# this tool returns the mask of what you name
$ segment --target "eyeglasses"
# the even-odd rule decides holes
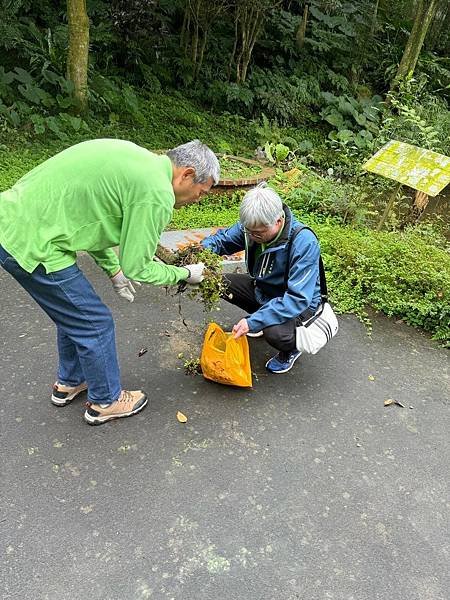
[[[252,230],[242,226],[244,232],[254,238],[258,239],[262,239],[268,234],[272,232],[280,225],[284,222],[284,219],[280,218],[271,226],[267,226],[262,229],[256,230]]]
[[[270,228],[267,228],[262,231],[257,231],[248,229],[245,227],[243,227],[244,232],[249,235],[255,238],[262,238],[268,232]]]

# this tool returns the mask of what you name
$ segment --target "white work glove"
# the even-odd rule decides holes
[[[134,295],[136,291],[133,285],[141,286],[140,282],[133,282],[126,277],[121,270],[117,274],[110,278],[114,291],[120,296],[126,300],[130,302],[134,302]]]
[[[204,280],[204,274],[203,274],[205,266],[203,262],[196,263],[198,264],[184,265],[184,266],[189,272],[189,277],[185,279],[186,283],[192,284],[193,285],[198,284]]]

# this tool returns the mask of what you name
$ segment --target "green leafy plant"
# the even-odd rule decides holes
[[[336,128],[328,134],[330,146],[350,154],[358,154],[372,150],[374,137],[378,133],[381,119],[381,105],[382,99],[379,95],[368,99],[358,100],[348,95],[337,96],[328,92],[323,92],[322,95],[325,105],[320,114],[323,120]]]
[[[270,163],[277,164],[286,161],[291,152],[288,146],[280,143],[276,144],[267,141],[264,147],[265,154]]]
[[[200,362],[200,358],[199,357],[195,358],[191,357],[190,359],[186,359],[183,363],[183,367],[186,375],[189,375],[194,376],[202,373]]]
[[[27,129],[31,126],[35,134],[39,136],[46,134],[54,135],[61,140],[67,140],[72,132],[77,132],[81,129],[88,130],[86,122],[80,118],[72,115],[68,112],[73,108],[74,104],[72,95],[73,85],[62,76],[46,68],[41,71],[39,79],[37,79],[28,71],[19,67],[15,67],[14,71],[7,72],[0,66],[0,113],[11,127]]]

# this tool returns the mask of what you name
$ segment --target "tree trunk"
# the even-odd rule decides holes
[[[88,91],[87,78],[89,47],[89,20],[86,9],[86,0],[67,0],[67,6],[69,33],[69,42],[67,62],[67,78],[74,84],[74,95],[76,103],[77,112],[80,113],[86,112],[88,107]]]
[[[262,22],[257,29],[256,28],[252,40],[249,46],[244,53],[241,63],[242,66],[241,77],[242,82],[245,82],[247,74],[248,67],[250,62],[253,50],[256,40],[259,35],[259,30],[261,27]]]
[[[238,43],[238,33],[239,29],[238,22],[238,10],[240,9],[237,9],[235,15],[235,32],[233,49],[230,57],[229,64],[227,70],[227,79],[228,83],[231,79],[231,77],[232,67],[234,63],[236,55]]]
[[[191,58],[193,66],[193,75],[194,75],[196,67],[198,55],[198,50],[200,31],[200,20],[201,0],[197,0],[194,2],[190,2],[190,6],[191,14],[193,22],[193,30],[191,40]]]
[[[374,35],[376,30],[378,14],[379,2],[379,0],[375,0],[375,5],[372,17],[371,27],[370,31],[371,39]]]
[[[203,36],[200,49],[197,63],[195,67],[194,78],[194,80],[196,80],[202,67],[204,58],[204,54],[207,42],[207,31],[203,32]]]
[[[257,5],[255,7],[250,4],[243,8],[241,15],[240,26],[241,33],[240,50],[236,63],[236,83],[245,83],[248,68],[251,58],[254,46],[262,30],[264,14],[264,8]]]
[[[199,37],[199,30],[198,23],[196,20],[194,23],[194,30],[192,34],[191,45],[192,43],[191,50],[191,58],[193,66],[193,71],[195,71],[195,67],[197,62],[198,49]]]
[[[297,32],[296,39],[298,49],[302,49],[304,45],[306,32],[308,14],[309,6],[307,3],[304,8],[302,19]]]
[[[188,34],[189,26],[189,13],[188,8],[186,5],[183,15],[183,21],[180,36],[180,48],[182,48],[186,53],[186,48],[185,46],[186,42],[185,40]]]
[[[438,4],[438,0],[418,0],[415,19],[413,26],[406,45],[404,53],[397,72],[391,84],[391,91],[396,87],[401,80],[411,78],[414,72],[427,32],[436,12]]]

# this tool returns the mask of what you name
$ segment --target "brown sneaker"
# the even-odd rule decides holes
[[[91,425],[99,425],[113,419],[131,416],[139,412],[146,406],[148,399],[146,394],[142,390],[132,391],[122,390],[118,400],[110,404],[101,404],[87,403],[88,407],[84,414],[84,418],[87,423]]]
[[[65,406],[69,404],[75,397],[87,389],[87,384],[84,382],[77,386],[73,387],[66,386],[57,382],[53,385],[53,392],[51,398],[51,402],[56,406]]]

